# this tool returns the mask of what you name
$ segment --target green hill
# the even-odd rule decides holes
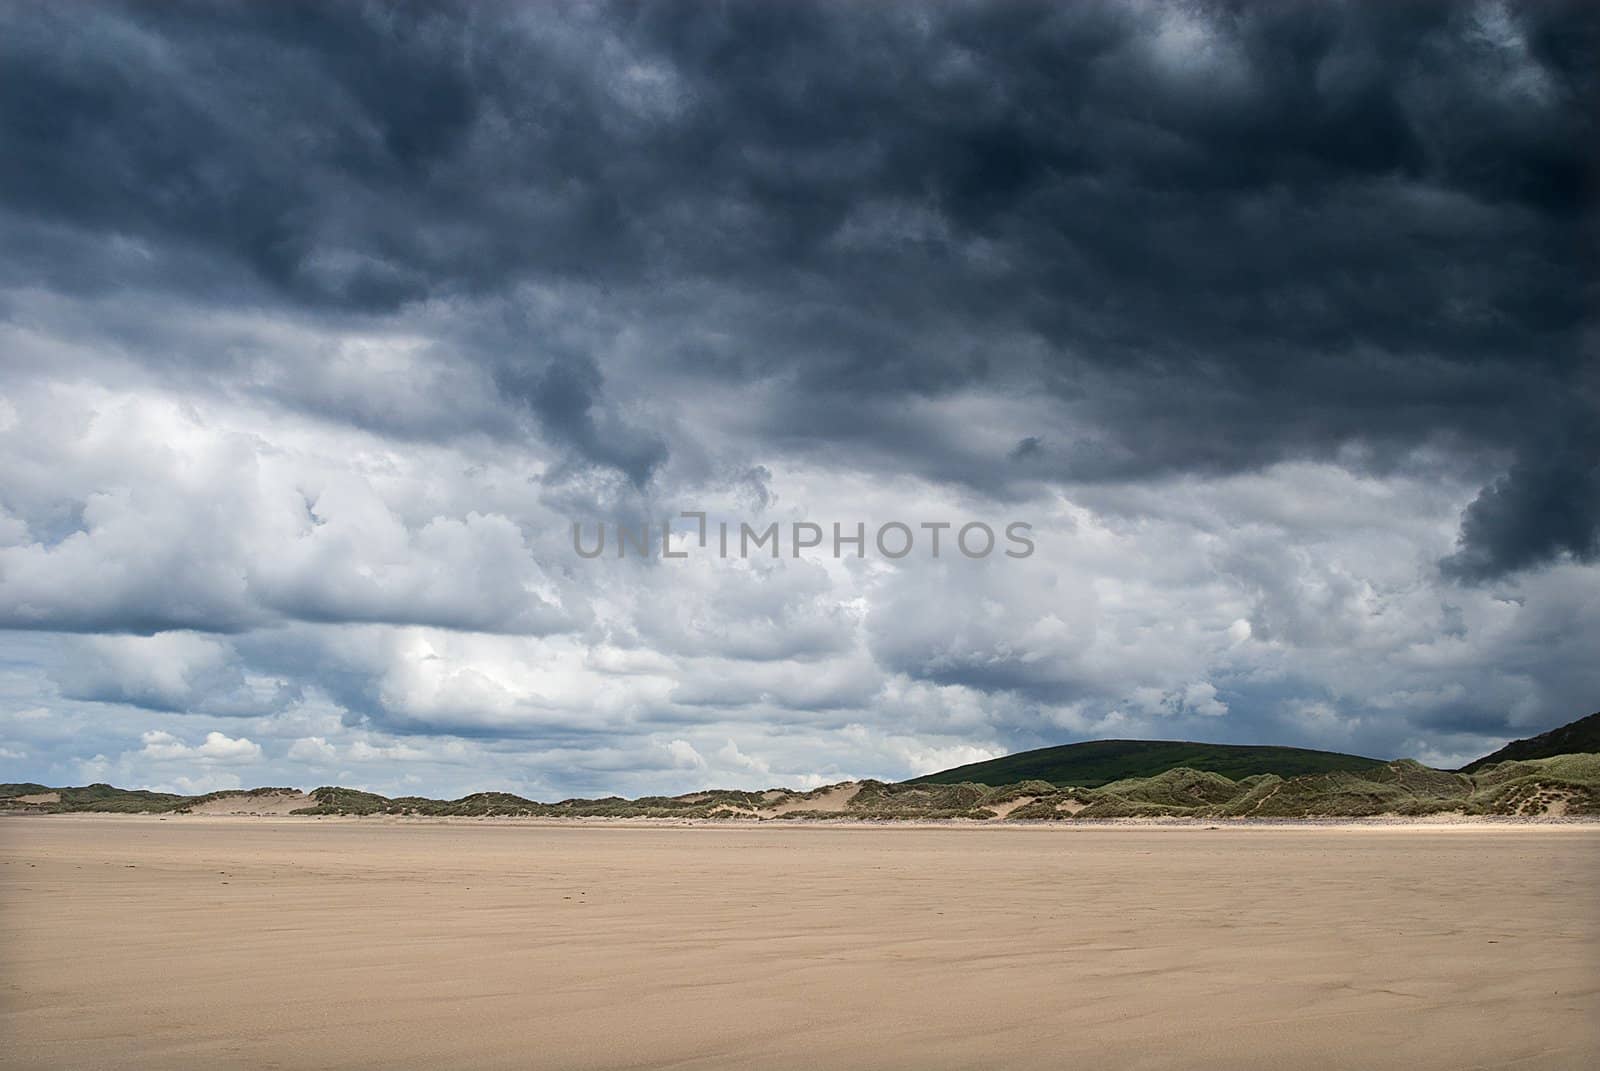
[[[1569,754],[1600,753],[1600,713],[1595,713],[1534,737],[1513,741],[1500,749],[1461,768],[1460,772],[1470,773],[1487,766],[1505,762],[1545,758]]]
[[[1346,754],[1280,746],[1250,746],[1168,741],[1102,740],[1037,749],[934,773],[910,780],[907,784],[953,784],[967,782],[996,786],[1029,781],[1043,781],[1062,786],[1095,787],[1126,779],[1152,777],[1179,768],[1215,773],[1235,780],[1261,774],[1274,774],[1282,778],[1342,771],[1361,771],[1383,765],[1381,760]]]

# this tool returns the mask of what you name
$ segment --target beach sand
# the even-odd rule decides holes
[[[57,816],[0,818],[0,1068],[1127,1068],[1562,1068],[1592,1067],[1600,1040],[1600,825],[1199,828],[903,828],[824,826],[699,827],[266,818]]]

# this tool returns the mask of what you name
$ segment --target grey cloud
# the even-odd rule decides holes
[[[149,637],[94,637],[78,640],[55,677],[64,698],[127,705],[153,711],[200,713],[224,717],[257,717],[283,711],[302,697],[302,688],[288,679],[249,681],[235,649],[224,641],[193,634],[168,632]]]
[[[1173,5],[1105,3],[495,5],[13,4],[0,13],[0,368],[0,629],[28,667],[49,663],[26,637],[61,632],[139,634],[167,652],[142,667],[92,643],[6,702],[133,712],[183,742],[216,728],[178,719],[243,718],[277,770],[272,727],[326,705],[335,724],[307,730],[346,756],[360,733],[542,744],[540,783],[571,784],[629,768],[650,785],[711,771],[903,773],[940,756],[1097,733],[1278,737],[1379,752],[1452,747],[1593,708],[1594,676],[1583,668],[1600,528],[1593,264],[1597,13],[1575,0],[1540,4]],[[848,507],[872,516],[1013,512],[1048,519],[1035,571],[873,565],[696,573],[663,565],[584,569],[566,551],[571,519],[647,519],[706,504],[750,517]]]
[[[148,634],[184,630],[237,633],[286,621],[401,623],[460,629],[540,634],[582,627],[587,612],[577,593],[565,604],[534,556],[520,527],[502,514],[465,510],[449,516],[423,502],[414,510],[387,500],[362,473],[296,456],[320,432],[302,428],[298,438],[279,428],[280,449],[269,448],[253,434],[218,426],[190,407],[159,394],[107,394],[80,384],[60,385],[19,399],[36,405],[8,413],[8,427],[0,428],[0,455],[9,470],[0,518],[12,521],[10,536],[0,542],[0,628]]]
[[[868,397],[944,393],[974,382],[1027,383],[1072,398],[1094,390],[1082,415],[1110,436],[1114,450],[1055,459],[1071,477],[1123,476],[1152,469],[1238,470],[1363,440],[1408,445],[1441,431],[1526,454],[1526,415],[1558,398],[1574,376],[1589,268],[1572,231],[1591,215],[1593,76],[1583,58],[1597,21],[1578,4],[1498,8],[1361,4],[1321,10],[988,4],[938,8],[732,5],[546,11],[319,9],[167,5],[98,13],[58,64],[68,16],[21,8],[5,55],[15,152],[0,179],[8,203],[73,235],[86,227],[136,236],[162,256],[197,247],[250,272],[290,304],[381,311],[425,299],[491,293],[530,279],[585,281],[624,323],[660,285],[706,282],[747,295],[738,320],[712,329],[741,339],[732,370],[749,377],[793,376],[802,415]],[[668,456],[648,430],[607,429],[598,418],[605,374],[583,360],[498,367],[507,397],[582,455],[642,483]],[[803,428],[778,420],[775,437],[838,444],[835,426]],[[988,340],[1019,334],[1039,341],[1023,366]],[[665,360],[702,361],[693,337],[660,340]],[[897,464],[916,468],[920,443],[880,441]],[[996,457],[984,471],[944,473],[980,483],[1006,480]],[[880,443],[867,421],[854,434]]]
[[[568,444],[584,459],[619,470],[638,487],[642,487],[667,457],[667,449],[658,438],[631,427],[604,411],[596,412],[602,392],[602,376],[592,361],[584,359],[553,362],[535,374],[528,369],[516,366],[499,370],[499,388],[511,400],[525,406],[537,419],[539,428],[558,443]]]
[[[1544,563],[1564,554],[1584,564],[1600,560],[1600,416],[1596,416],[1584,429],[1565,436],[1566,429],[1556,429],[1563,436],[1518,461],[1507,474],[1483,489],[1464,513],[1459,549],[1441,563],[1446,574],[1463,580],[1481,582]]]

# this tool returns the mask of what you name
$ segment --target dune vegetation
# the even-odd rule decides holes
[[[501,792],[476,793],[454,800],[388,796],[331,785],[313,790],[295,815],[450,817],[623,818],[804,821],[808,819],[1070,821],[1149,818],[1230,819],[1321,819],[1456,814],[1467,816],[1600,816],[1600,754],[1589,753],[1498,763],[1469,774],[1432,769],[1407,759],[1358,770],[1335,770],[1286,778],[1272,773],[1234,778],[1212,771],[1179,766],[1152,776],[1126,778],[1095,786],[1064,786],[1041,779],[1007,785],[855,782],[802,792],[780,789],[764,791],[711,790],[670,797],[573,799],[548,804]],[[37,813],[79,812],[186,813],[218,799],[292,793],[293,789],[265,789],[190,796],[118,789],[102,783],[81,788],[51,788],[36,784],[0,784],[0,808]]]

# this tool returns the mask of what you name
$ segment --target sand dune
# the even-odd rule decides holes
[[[1600,959],[1594,876],[1600,872],[1600,826],[1175,829],[1022,827],[894,828],[772,823],[739,827],[186,817],[29,816],[0,820],[0,1068],[838,1068],[1361,1069],[1580,1068],[1596,1053]]]
[[[992,805],[987,808],[998,819],[1003,820],[1019,809],[1035,802],[1036,796],[1022,796],[1005,803]]]
[[[760,817],[769,818],[799,812],[822,813],[844,813],[849,803],[861,790],[861,784],[853,782],[847,782],[832,786],[810,798],[790,798],[781,803],[760,809],[757,813]]]
[[[316,801],[304,792],[255,791],[221,797],[193,805],[187,810],[190,815],[242,815],[275,816],[286,815],[316,806]]]

